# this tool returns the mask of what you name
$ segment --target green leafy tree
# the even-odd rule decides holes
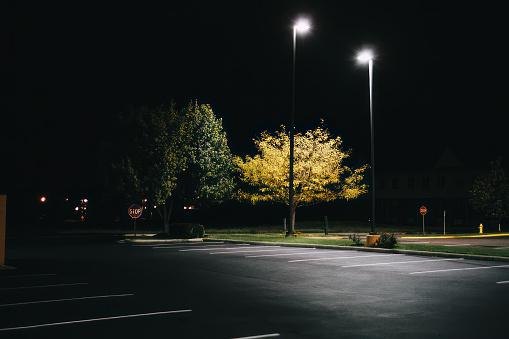
[[[328,130],[318,126],[315,130],[310,130],[304,133],[295,135],[294,162],[294,207],[314,205],[323,202],[329,202],[338,199],[354,199],[367,191],[367,186],[361,183],[367,165],[357,169],[352,169],[342,164],[344,159],[349,157],[350,151],[346,152],[342,151],[340,137],[332,138]],[[290,139],[284,127],[273,135],[267,132],[263,132],[260,139],[254,141],[259,153],[253,157],[246,156],[245,160],[235,156],[234,161],[240,170],[241,176],[241,181],[249,185],[249,189],[242,189],[237,192],[237,197],[241,200],[246,200],[252,203],[267,201],[289,204],[289,161]],[[295,214],[291,217],[295,218]]]
[[[227,143],[227,138],[222,126],[222,120],[217,118],[209,105],[194,103],[189,104],[187,109],[191,118],[190,131],[191,136],[186,153],[186,169],[179,174],[177,182],[177,190],[181,198],[187,205],[200,206],[221,203],[230,196],[234,187],[232,172],[233,168],[232,156]]]
[[[186,155],[188,151],[191,137],[189,128],[191,117],[187,110],[177,110],[173,101],[169,107],[160,106],[150,109],[144,106],[137,109],[131,107],[122,115],[123,129],[126,133],[125,148],[126,152],[116,167],[120,169],[121,189],[131,201],[139,201],[147,198],[160,208],[157,209],[163,220],[165,233],[169,232],[169,223],[172,207],[172,197],[177,185],[177,175],[186,169]]]
[[[502,158],[500,158],[495,161],[490,162],[490,168],[476,179],[470,192],[470,203],[476,211],[481,213],[488,217],[497,219],[500,224],[500,219],[509,217],[509,180],[501,164]]]
[[[225,134],[222,128],[221,120],[216,118],[211,108],[207,105],[199,105],[195,102],[182,109],[177,109],[173,101],[169,107],[159,106],[152,109],[145,107],[131,108],[121,115],[122,129],[127,136],[124,140],[126,152],[116,166],[120,173],[120,188],[132,202],[147,199],[154,203],[163,221],[165,234],[169,232],[169,223],[173,206],[175,200],[184,200],[191,205],[222,202],[233,188],[232,169],[232,161]]]

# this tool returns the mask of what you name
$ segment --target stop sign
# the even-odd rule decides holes
[[[420,207],[420,214],[424,216],[424,214],[425,216],[427,212],[427,208],[425,206],[421,206],[423,207]]]
[[[130,217],[136,219],[140,217],[142,213],[143,210],[141,206],[134,204],[128,208],[128,213]]]

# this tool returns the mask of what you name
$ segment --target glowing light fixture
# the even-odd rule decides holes
[[[368,62],[373,59],[373,55],[372,51],[368,50],[365,50],[358,54],[357,59],[358,61],[363,62]]]
[[[308,31],[311,28],[309,20],[304,18],[301,18],[295,23],[294,28],[295,31],[300,33],[304,33]]]
[[[46,201],[46,197],[44,196],[43,195],[40,199],[40,201],[44,203]]]

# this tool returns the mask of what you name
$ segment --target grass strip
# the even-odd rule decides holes
[[[305,236],[291,237],[285,237],[284,234],[208,234],[207,239],[224,240],[255,241],[267,242],[294,243],[317,245],[354,246],[354,242],[348,239],[328,238],[324,237],[318,238],[310,238]],[[430,252],[454,253],[458,254],[477,255],[497,257],[509,257],[509,249],[503,248],[478,247],[472,246],[447,246],[423,244],[397,244],[396,249]]]

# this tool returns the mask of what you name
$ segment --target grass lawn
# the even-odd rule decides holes
[[[348,239],[348,234],[332,234],[328,236],[309,234],[302,234],[296,237],[290,237],[286,238],[283,233],[262,233],[254,234],[232,233],[213,233],[211,234],[207,232],[206,239],[228,240],[251,241],[290,243],[315,244],[320,245],[351,246],[355,246],[354,242]],[[501,249],[485,247],[463,246],[446,246],[422,244],[397,244],[396,249],[433,252],[438,252],[464,254],[490,256],[509,257],[509,249]]]

